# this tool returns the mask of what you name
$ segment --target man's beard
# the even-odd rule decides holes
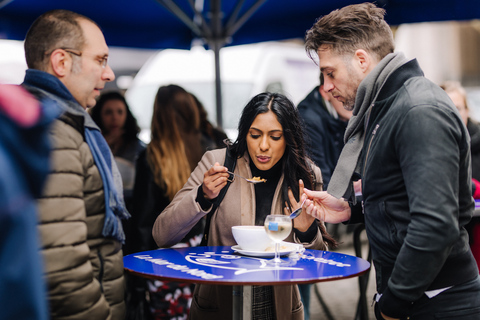
[[[348,110],[346,111],[351,111],[354,109],[356,96],[357,91],[358,87],[354,90],[354,91],[352,95],[350,95],[347,97],[345,97],[345,101],[343,104],[344,109]]]
[[[352,93],[345,96],[345,101],[343,104],[344,108],[348,111],[352,111],[354,109],[357,91],[359,86],[361,82],[361,80],[359,76],[356,72],[351,63],[351,61],[345,61],[345,67],[346,65],[347,72],[350,76],[350,80],[347,85],[349,88],[353,88]],[[348,92],[347,89],[346,92]]]

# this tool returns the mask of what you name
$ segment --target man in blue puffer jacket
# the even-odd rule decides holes
[[[369,3],[345,7],[319,19],[307,33],[306,40],[307,51],[318,55],[320,69],[325,78],[324,88],[353,112],[345,134],[345,145],[326,192],[304,191],[309,199],[306,203],[308,213],[321,220],[332,223],[345,222],[364,222],[371,247],[376,274],[377,288],[375,311],[377,319],[480,319],[480,283],[479,272],[468,244],[468,236],[464,227],[471,218],[474,210],[474,201],[471,194],[470,147],[468,132],[451,100],[441,88],[425,78],[416,60],[407,61],[402,53],[394,53],[393,34],[384,19],[385,10]],[[361,177],[363,201],[356,203],[352,182]]]

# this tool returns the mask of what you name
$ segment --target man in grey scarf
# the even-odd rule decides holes
[[[407,61],[402,53],[394,53],[393,34],[384,19],[385,11],[369,2],[336,10],[318,20],[306,34],[306,49],[310,56],[318,55],[318,63],[324,78],[324,88],[354,113],[345,132],[345,145],[326,192],[304,191],[308,199],[305,203],[307,213],[327,223],[364,223],[371,246],[376,273],[377,289],[375,312],[377,319],[435,319],[439,316],[450,319],[480,319],[480,283],[479,272],[468,244],[468,236],[464,227],[472,217],[474,206],[471,189],[470,153],[468,133],[454,105],[442,89],[425,78],[416,60]],[[362,202],[357,203],[351,182],[362,178]]]

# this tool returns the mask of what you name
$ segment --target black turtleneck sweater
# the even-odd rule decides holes
[[[268,180],[264,183],[261,183],[254,185],[255,191],[256,213],[255,218],[255,225],[264,225],[265,217],[270,214],[271,208],[276,187],[282,174],[282,159],[270,169],[265,171],[259,169],[254,165],[253,161],[250,161],[250,166],[253,176],[262,178]],[[317,232],[317,227],[315,221],[306,232],[302,232],[294,228],[294,232],[301,242],[309,242],[313,240]],[[272,214],[283,214],[283,210],[282,212],[275,212]]]
[[[250,161],[250,167],[252,172],[252,176],[261,178],[266,179],[266,183],[259,183],[254,185],[255,193],[256,212],[255,217],[255,225],[259,225],[263,226],[266,216],[270,214],[271,209],[274,195],[278,182],[282,174],[282,165],[283,161],[281,160],[270,169],[268,170],[260,170],[254,165],[253,161]],[[283,214],[283,212],[276,212],[273,214]]]

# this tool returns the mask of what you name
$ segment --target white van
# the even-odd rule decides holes
[[[5,40],[0,39],[0,84],[18,84],[22,83],[24,78],[27,67],[24,51],[23,41]]]
[[[231,139],[236,139],[238,122],[241,112],[248,101],[256,94],[266,91],[283,93],[287,96],[297,105],[319,82],[319,68],[307,55],[303,45],[295,43],[273,42],[261,43],[223,48],[220,52],[220,67],[222,86],[223,128]],[[158,88],[163,85],[176,84],[184,88],[195,95],[204,105],[207,111],[211,122],[216,124],[214,53],[210,50],[206,50],[202,47],[195,47],[190,50],[180,50],[168,49],[160,52],[147,61],[137,74],[126,93],[126,98],[143,131],[141,138],[148,142],[150,138],[149,133],[154,100]]]

